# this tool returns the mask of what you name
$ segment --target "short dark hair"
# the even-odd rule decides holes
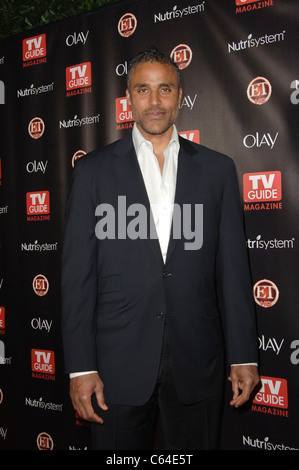
[[[129,65],[127,76],[127,87],[129,90],[129,82],[131,75],[133,71],[139,64],[149,62],[157,62],[170,65],[172,66],[177,76],[178,80],[178,86],[181,87],[181,73],[179,68],[172,58],[160,51],[155,47],[151,47],[141,52],[133,58]]]

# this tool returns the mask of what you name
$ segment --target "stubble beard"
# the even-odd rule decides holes
[[[132,110],[133,116],[138,127],[139,127],[145,132],[150,135],[161,135],[168,131],[173,124],[178,114],[178,110],[175,114],[169,114],[168,110],[162,109],[158,109],[148,110],[140,117],[136,115],[135,117],[133,108]],[[150,119],[146,116],[152,112],[159,112],[163,113],[163,115],[167,116],[167,119]]]

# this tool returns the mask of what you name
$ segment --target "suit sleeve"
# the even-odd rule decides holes
[[[66,207],[65,229],[62,259],[62,332],[66,372],[97,370],[95,332],[95,314],[97,295],[97,258],[95,228],[95,204],[93,198],[93,174],[86,163],[78,159],[73,172],[70,192]]]
[[[257,336],[255,312],[252,290],[252,284],[249,266],[249,261],[246,246],[243,220],[237,176],[233,161],[229,159],[229,167],[224,186],[220,220],[219,241],[216,270],[219,300],[223,317],[227,356],[229,364],[251,363],[258,362]]]

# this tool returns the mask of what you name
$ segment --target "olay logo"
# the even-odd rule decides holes
[[[243,196],[245,202],[278,201],[282,200],[281,199],[282,195],[281,172],[279,171],[272,171],[268,172],[247,173],[243,175]]]
[[[23,61],[27,61],[29,60],[41,58],[46,56],[46,36],[45,34],[41,34],[41,35],[29,38],[23,40]]]
[[[34,372],[38,372],[50,374],[55,374],[55,364],[54,351],[32,349],[31,352],[31,363],[32,371]]]
[[[128,102],[125,96],[120,98],[117,98],[115,103],[116,105],[116,122],[119,123],[123,123],[133,121],[133,117],[131,107]]]
[[[78,64],[66,68],[66,89],[71,90],[91,86],[92,82],[91,71],[91,65],[90,61],[85,63]]]
[[[288,408],[288,392],[287,381],[281,378],[267,377],[261,377],[262,388],[261,388],[254,398],[253,403],[266,406],[271,406],[281,408]]]
[[[50,213],[50,196],[49,191],[41,191],[37,192],[29,192],[26,194],[27,208],[27,214],[29,215],[48,214]]]

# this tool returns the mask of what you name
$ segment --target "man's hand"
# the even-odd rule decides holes
[[[254,389],[260,381],[257,366],[253,365],[237,365],[235,366],[231,366],[231,370],[230,375],[228,379],[232,384],[233,397],[230,403],[231,406],[238,407],[242,405],[249,400],[251,394]]]
[[[102,381],[97,373],[92,373],[84,375],[75,377],[70,380],[70,395],[74,408],[82,419],[99,423],[103,424],[104,420],[96,414],[92,406],[91,401],[91,396],[95,393],[99,407],[105,411],[109,408],[106,406],[103,390],[104,386]]]

